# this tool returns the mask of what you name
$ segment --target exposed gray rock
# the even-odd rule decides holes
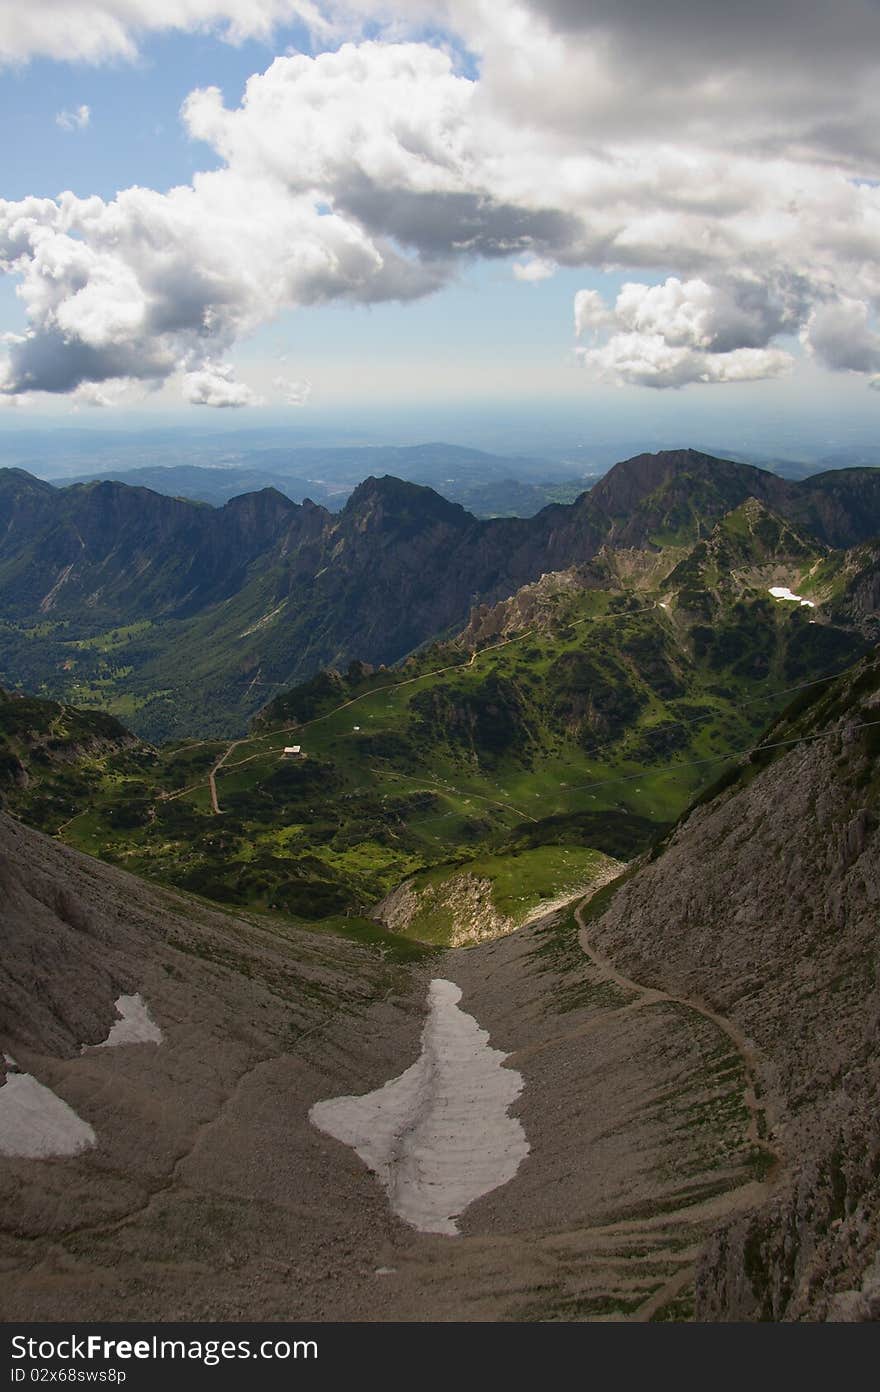
[[[875,721],[880,662],[875,654],[802,717],[774,731],[772,740],[812,733],[820,736],[783,751],[769,764],[691,813],[659,855],[621,888],[594,932],[602,950],[633,977],[701,997],[737,1024],[753,1044],[769,1125],[786,1158],[773,1203],[719,1230],[707,1248],[698,1285],[698,1315],[719,1319],[874,1318],[868,1267],[880,1245],[880,996],[877,983],[878,926],[880,922],[880,839],[876,809],[880,778]]]

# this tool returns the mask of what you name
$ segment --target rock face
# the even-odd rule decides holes
[[[558,618],[560,601],[567,596],[576,595],[585,590],[599,588],[614,590],[620,586],[608,566],[595,562],[590,565],[542,574],[536,582],[522,586],[516,593],[494,605],[480,604],[473,609],[468,623],[459,638],[466,648],[473,649],[504,640],[527,629],[548,629]]]
[[[851,549],[844,557],[841,568],[844,583],[842,589],[833,599],[831,610],[844,621],[858,624],[875,642],[880,640],[880,543],[875,542]]]
[[[698,1285],[697,1316],[719,1319],[812,1319],[864,1317],[876,1307],[875,1261],[880,1245],[880,997],[877,981],[878,923],[880,919],[880,837],[877,804],[880,778],[880,660],[876,653],[810,705],[808,693],[768,735],[768,742],[811,738],[758,755],[736,783],[692,811],[653,860],[618,891],[609,909],[594,926],[594,939],[615,963],[640,980],[700,997],[734,1021],[748,1038],[775,1139],[785,1158],[772,1202],[718,1230],[705,1252]]]
[[[451,927],[447,945],[453,948],[467,946],[502,936],[513,931],[517,925],[513,919],[499,912],[493,902],[491,881],[471,873],[463,873],[439,884],[426,884],[416,892],[413,881],[404,882],[373,909],[373,916],[390,931],[405,934],[411,931],[413,923],[419,913],[439,909],[449,917]]]
[[[105,618],[108,624],[124,624],[147,618],[187,617],[236,593],[246,581],[250,564],[285,542],[299,541],[310,530],[311,514],[271,488],[237,498],[217,509],[114,482],[75,485],[64,489],[51,487],[18,470],[0,470],[0,571],[3,617],[17,620],[42,614],[52,619]]]

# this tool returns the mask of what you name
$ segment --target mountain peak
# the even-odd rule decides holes
[[[783,506],[798,488],[779,477],[750,465],[715,457],[691,448],[635,456],[614,466],[589,493],[590,504],[609,520],[614,544],[639,547],[658,545],[687,546],[707,534],[719,519],[752,497],[774,506]]]
[[[44,480],[38,478],[27,471],[18,467],[0,467],[0,484],[7,486],[14,484],[31,488],[34,492],[50,492],[54,491],[53,485]]]
[[[763,497],[767,490],[767,483],[785,486],[777,477],[754,466],[716,457],[689,447],[641,454],[615,464],[591,491],[591,497],[615,513],[628,511],[646,496],[665,484],[677,479],[693,484],[698,481],[729,485],[733,481],[738,482],[744,497],[757,490]]]
[[[248,509],[272,509],[291,514],[299,510],[300,506],[274,486],[268,486],[261,489],[239,494],[229,499],[223,506],[223,510],[229,510],[235,512]]]
[[[370,476],[358,485],[348,499],[343,514],[377,515],[381,513],[382,518],[433,521],[443,520],[458,525],[471,517],[460,504],[451,502],[429,487],[408,482],[391,475]]]

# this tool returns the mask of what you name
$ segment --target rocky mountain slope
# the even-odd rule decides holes
[[[701,999],[735,1022],[753,1049],[760,1090],[785,1167],[772,1201],[717,1232],[703,1257],[698,1288],[697,1315],[727,1319],[847,1319],[880,1317],[877,1257],[880,1246],[880,1053],[877,926],[880,921],[880,655],[875,653],[823,694],[805,693],[767,734],[765,747],[723,787],[706,795],[663,846],[615,895],[606,913],[591,925],[593,941],[620,969],[648,984]]]
[[[384,954],[274,918],[224,915],[81,856],[0,815],[0,869],[5,910],[0,926],[0,1047],[10,1061],[0,1084],[0,1259],[7,1277],[0,1290],[0,1316],[8,1321],[113,1319],[398,1320],[670,1319],[688,1316],[696,1254],[720,1217],[745,1210],[766,1192],[766,1155],[751,1133],[744,1066],[724,1034],[695,1010],[648,1002],[607,980],[557,920],[534,925],[500,942],[401,967]],[[488,1030],[496,1068],[515,1069],[523,1084],[511,1116],[522,1142],[512,1173],[459,1214],[456,1235],[423,1230],[397,1216],[368,1166],[309,1119],[316,1102],[367,1094],[413,1071],[432,980],[463,994],[464,1027],[481,1050]],[[78,1126],[68,1153],[21,1154],[40,1117],[9,1129],[15,1098],[23,1088]],[[485,1136],[488,1097],[463,1105],[467,1086],[456,1098],[454,1163],[471,1173]],[[155,1029],[150,1038],[108,1046],[120,1000],[141,997]]]
[[[107,705],[151,739],[194,728],[208,734],[240,729],[271,693],[326,667],[356,658],[376,664],[396,661],[427,640],[459,629],[476,602],[495,603],[546,573],[589,562],[599,551],[683,554],[729,512],[752,497],[823,545],[839,548],[860,544],[880,532],[880,470],[844,470],[794,483],[755,468],[685,450],[638,456],[617,466],[575,503],[552,505],[531,518],[481,521],[427,489],[389,477],[364,481],[337,516],[308,503],[298,506],[271,489],[237,498],[218,510],[109,482],[57,490],[15,469],[0,472],[0,678],[65,699]]]
[[[237,593],[247,579],[250,566],[282,542],[293,547],[306,539],[316,523],[311,514],[272,489],[240,496],[217,509],[110,481],[58,489],[17,470],[2,470],[0,476],[0,611],[6,619],[88,620],[111,626],[157,617],[184,618]],[[325,515],[318,513],[319,528]]]
[[[345,1165],[323,1160],[306,1118],[310,1103],[342,1082],[369,1087],[417,1037],[420,1000],[409,971],[373,950],[332,934],[312,935],[285,921],[238,919],[144,885],[126,874],[76,854],[0,814],[0,1055],[7,1061],[0,1073],[0,1257],[7,1275],[0,1297],[0,1318],[9,1319],[158,1318],[317,1317],[346,1308],[339,1290],[343,1275],[357,1284],[356,1268],[383,1244],[382,1202],[365,1184],[355,1233]],[[41,1102],[80,1119],[93,1141],[65,1156],[51,1134],[45,1159],[22,1156],[23,1123],[7,1100],[24,1081]],[[118,1001],[134,994],[144,999],[161,1040],[102,1047],[118,1015]],[[39,1131],[40,1113],[26,1118],[31,1134]]]
[[[880,763],[880,654],[873,652],[836,681],[801,691],[750,758],[729,771],[627,877],[602,886],[613,867],[596,859],[586,907],[539,918],[497,940],[402,961],[399,942],[388,936],[382,953],[339,935],[363,933],[356,919],[310,931],[290,915],[217,910],[79,854],[0,814],[0,1183],[7,1198],[0,1216],[1,1316],[8,1320],[136,1318],[605,1320],[877,1318],[880,997],[876,977]],[[524,1143],[512,1171],[458,1214],[457,1235],[422,1230],[397,1216],[372,1172],[345,1143],[309,1122],[315,1104],[370,1095],[390,1080],[413,1077],[432,980],[461,992],[466,1028],[520,1078],[507,1109]],[[66,1152],[28,1153],[13,1101],[25,1086],[78,1127]],[[457,1163],[467,1165],[486,1124],[485,1098],[464,1106],[455,1109]],[[156,1033],[110,1046],[125,1001],[140,998]]]

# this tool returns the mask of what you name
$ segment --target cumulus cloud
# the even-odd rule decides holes
[[[661,334],[643,333],[622,333],[614,335],[600,348],[579,350],[582,362],[597,379],[619,385],[631,385],[658,388],[677,388],[696,383],[728,383],[761,380],[778,376],[791,370],[794,361],[789,353],[778,349],[739,349],[716,355],[683,346],[672,346]]]
[[[257,404],[259,400],[247,385],[236,380],[233,366],[208,361],[197,370],[185,373],[183,377],[183,397],[189,404],[221,408],[237,408]]]
[[[834,302],[820,305],[812,311],[802,333],[802,338],[808,349],[821,363],[832,370],[865,373],[880,371],[880,335],[869,326],[870,313],[869,306],[864,301],[842,298]]]
[[[90,125],[91,113],[89,105],[83,104],[73,110],[61,110],[55,117],[56,124],[62,129],[67,131],[84,130]]]
[[[235,40],[298,17],[328,43],[363,29],[379,36],[317,54],[284,56],[250,79],[240,104],[230,106],[215,87],[192,92],[182,108],[186,129],[220,167],[166,193],[130,188],[109,201],[64,196],[0,204],[0,259],[17,276],[30,327],[24,341],[10,344],[0,390],[68,392],[120,378],[152,384],[182,371],[190,398],[219,405],[239,390],[217,371],[237,341],[282,309],[342,298],[366,304],[425,295],[447,283],[467,259],[510,257],[516,279],[536,282],[560,266],[639,272],[609,306],[594,290],[579,293],[573,308],[585,367],[605,378],[664,386],[776,376],[792,364],[787,341],[800,335],[807,352],[831,369],[876,373],[873,318],[880,304],[880,5],[848,0],[830,8],[817,0],[723,7],[685,0],[651,8],[630,0],[412,0],[326,0],[52,0],[23,13],[0,0],[0,50],[23,59],[94,21],[81,52],[72,37],[65,56],[126,55],[150,29],[211,27]],[[451,36],[448,45],[418,39],[440,28]]]
[[[497,205],[478,191],[461,190],[467,133],[460,117],[475,85],[453,74],[449,58],[425,45],[364,45],[313,58],[278,59],[265,74],[251,80],[243,107],[228,112],[213,89],[192,94],[183,113],[192,135],[210,142],[227,163],[164,195],[141,187],[122,191],[113,202],[65,194],[60,198],[0,202],[0,265],[23,278],[20,291],[31,325],[26,341],[12,346],[0,386],[6,393],[73,391],[82,381],[101,382],[117,376],[159,382],[181,367],[189,373],[226,353],[235,341],[287,306],[310,305],[341,296],[366,303],[425,295],[449,279],[456,235],[465,227],[469,244],[491,256],[529,244],[525,227],[543,216],[512,208],[510,230]],[[227,392],[198,390],[199,403],[219,404]],[[429,217],[420,197],[440,199],[442,216]],[[448,192],[453,207],[441,207]]]
[[[599,379],[622,384],[658,387],[679,387],[692,383],[730,383],[774,377],[790,370],[794,360],[789,352],[769,345],[775,336],[798,321],[804,306],[796,284],[773,288],[766,282],[747,277],[715,286],[699,278],[686,282],[670,276],[663,284],[624,283],[613,307],[608,307],[596,291],[580,291],[575,300],[575,323],[578,336],[589,335],[598,346],[579,349],[580,360]]]
[[[65,194],[58,201],[35,199],[0,203],[0,265],[21,276],[20,292],[31,326],[26,338],[11,345],[0,388],[10,394],[28,391],[69,392],[85,381],[100,382],[121,376],[157,383],[180,369],[190,371],[219,356],[284,306],[312,304],[342,296],[366,302],[384,298],[408,298],[432,289],[440,280],[432,268],[423,268],[349,218],[322,212],[308,193],[297,193],[269,175],[228,167],[164,194],[137,188],[126,190],[111,202]]]
[[[614,314],[607,306],[599,291],[583,289],[577,292],[574,298],[574,311],[575,333],[579,338],[586,333],[594,332],[610,326],[614,323]]]

